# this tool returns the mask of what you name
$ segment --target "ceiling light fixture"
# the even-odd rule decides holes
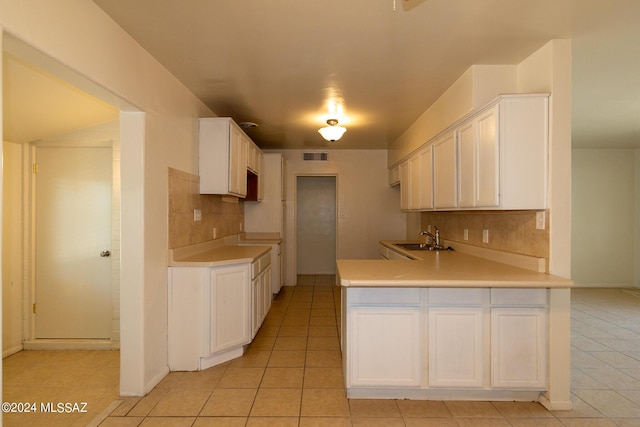
[[[325,122],[327,122],[328,126],[319,129],[318,131],[326,141],[334,142],[340,139],[347,129],[344,127],[338,125],[338,119],[329,119]]]

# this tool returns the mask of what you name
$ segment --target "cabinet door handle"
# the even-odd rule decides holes
[[[109,250],[105,250],[105,251],[100,252],[100,257],[108,257],[110,256],[110,252]]]

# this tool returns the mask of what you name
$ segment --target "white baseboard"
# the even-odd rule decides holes
[[[120,348],[120,343],[116,341],[96,339],[37,339],[33,340],[28,340],[23,342],[23,346],[24,350],[116,350]]]
[[[23,346],[22,345],[19,345],[3,350],[2,357],[5,358],[11,355],[19,352],[23,350]]]

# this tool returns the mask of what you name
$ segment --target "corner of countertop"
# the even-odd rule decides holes
[[[169,249],[168,254],[168,262],[170,266],[177,261],[175,260],[183,259],[190,256],[220,247],[224,246],[229,243],[227,238],[222,238],[220,239],[212,240],[204,242],[181,247],[177,248]]]

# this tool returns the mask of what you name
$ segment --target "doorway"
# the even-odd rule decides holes
[[[112,148],[106,147],[36,147],[35,198],[35,304],[33,309],[36,339],[111,339],[111,255],[112,223]]]
[[[296,267],[297,275],[331,275],[336,273],[336,263],[337,197],[336,176],[297,176],[296,181]]]

